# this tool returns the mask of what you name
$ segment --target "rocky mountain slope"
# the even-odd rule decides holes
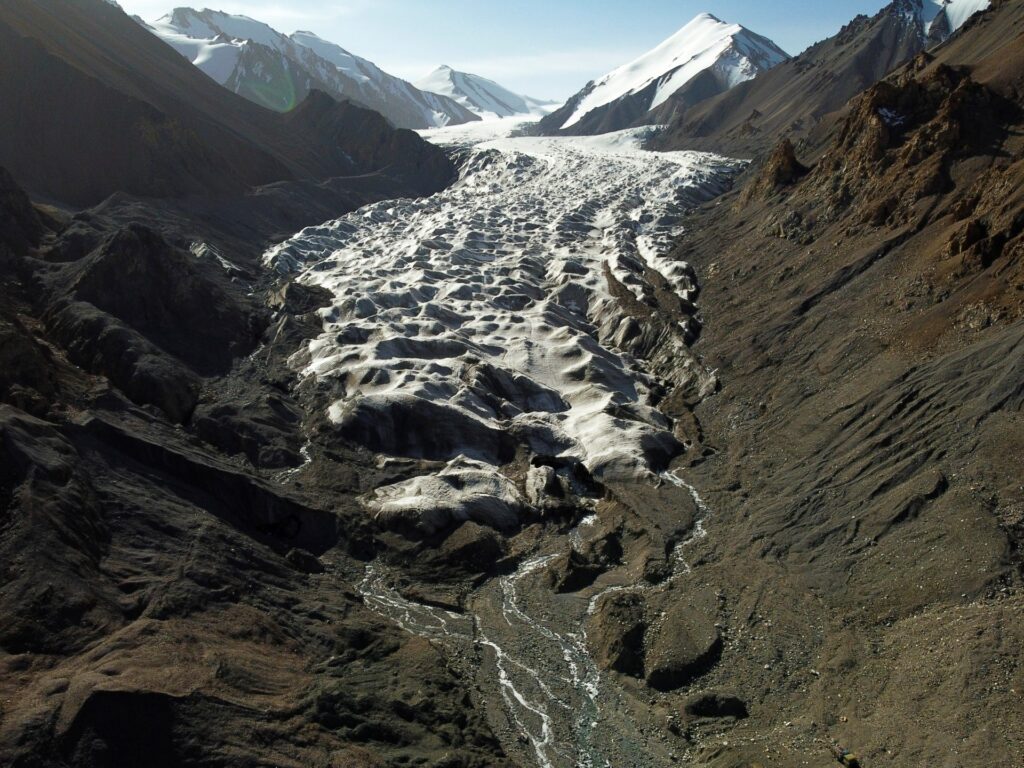
[[[813,132],[827,116],[843,107],[850,99],[928,47],[946,39],[968,19],[971,12],[987,6],[987,0],[954,0],[946,4],[925,0],[895,0],[872,17],[858,16],[836,34],[758,77],[696,105],[684,98],[671,97],[652,114],[651,121],[670,126],[656,145],[662,148],[700,148],[743,156],[769,151],[783,134],[795,142]]]
[[[684,605],[717,593],[726,640],[720,661],[691,691],[736,697],[747,704],[743,719],[695,717],[687,726],[696,746],[692,764],[718,766],[823,764],[833,740],[856,752],[862,765],[925,765],[946,759],[978,767],[1021,750],[1021,710],[1015,703],[1024,675],[1015,647],[1024,633],[1021,511],[1024,503],[1018,470],[1024,389],[1024,197],[1024,143],[1024,3],[1004,1],[931,56],[925,54],[853,100],[811,161],[782,144],[745,187],[689,220],[677,254],[702,274],[700,304],[706,328],[694,350],[721,375],[722,390],[696,409],[705,436],[690,476],[716,514],[693,557],[700,565],[675,596]]]
[[[182,7],[145,26],[218,83],[262,106],[279,111],[290,111],[314,89],[321,90],[340,100],[348,100],[381,113],[398,128],[419,129],[471,122],[478,119],[473,113],[446,96],[422,91],[406,81],[383,72],[378,66],[304,30],[287,36],[256,20],[207,9],[201,11]]]
[[[552,103],[513,93],[495,82],[477,75],[457,71],[448,66],[443,65],[422,79],[416,82],[416,86],[425,91],[445,95],[455,100],[474,113],[487,117],[509,117],[516,115],[544,114],[556,105]]]
[[[301,217],[312,197],[334,206],[372,198],[375,193],[422,193],[437,190],[450,182],[454,170],[443,154],[408,131],[396,131],[378,114],[313,93],[300,108],[286,115],[273,113],[225,91],[115,7],[95,0],[59,0],[44,4],[15,0],[0,7],[0,27],[5,65],[0,72],[0,92],[11,110],[0,126],[0,160],[34,195],[75,206],[94,205],[116,193],[141,197],[188,200],[197,207],[226,209],[259,186],[259,199],[273,198],[283,221]],[[68,119],[53,120],[58,112]]]
[[[318,298],[310,292],[267,290],[253,273],[210,247],[188,251],[140,225],[121,226],[96,211],[67,216],[34,207],[5,172],[0,174],[0,453],[0,601],[6,616],[0,636],[0,763],[11,766],[339,765],[376,766],[426,758],[474,766],[506,765],[499,746],[466,690],[437,649],[395,627],[365,607],[349,555],[373,546],[357,516],[347,517],[344,486],[359,480],[332,472],[330,489],[308,494],[282,484],[280,476],[301,463],[303,410],[289,393],[279,354],[299,342]],[[317,558],[335,547],[346,566]]]
[[[654,122],[651,113],[673,96],[678,103],[691,105],[723,92],[768,70],[787,59],[787,54],[769,40],[735,24],[728,24],[709,14],[701,14],[653,50],[589,84],[562,107],[541,121],[538,129],[541,134],[591,135]]]

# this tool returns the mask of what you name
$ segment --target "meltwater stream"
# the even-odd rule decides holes
[[[688,265],[668,257],[687,208],[723,193],[743,163],[697,152],[653,153],[639,149],[649,129],[589,138],[505,138],[462,148],[463,170],[455,186],[428,199],[387,201],[305,230],[265,254],[267,265],[331,292],[335,302],[321,313],[324,332],[295,360],[302,376],[331,381],[327,415],[343,437],[382,455],[433,459],[421,475],[371,492],[363,501],[368,515],[432,533],[467,519],[505,529],[541,515],[541,489],[556,481],[552,467],[576,462],[598,481],[671,483],[690,489],[700,513],[691,541],[701,536],[708,511],[694,489],[674,474],[658,473],[679,449],[671,420],[658,410],[652,392],[664,385],[626,349],[638,332],[636,319],[623,310],[623,289],[642,301],[652,295],[652,278],[667,280],[685,303],[696,293]],[[479,659],[478,681],[504,709],[505,739],[543,768],[648,765],[649,740],[629,722],[630,703],[618,687],[606,685],[587,649],[585,623],[599,595],[555,595],[544,583],[553,560],[563,552],[542,549],[511,574],[489,581],[470,596],[464,615],[411,602],[393,590],[387,570],[370,565],[360,588],[367,605],[405,630]],[[684,542],[675,551],[673,580],[686,572]],[[651,586],[624,584],[610,589],[641,590]]]
[[[641,582],[594,589],[583,599],[552,595],[545,589],[529,591],[523,588],[529,580],[541,578],[560,553],[538,555],[525,559],[514,572],[486,585],[472,599],[467,613],[457,613],[406,599],[390,586],[386,572],[376,564],[369,565],[359,589],[367,606],[411,633],[461,651],[470,651],[484,656],[477,680],[482,687],[497,687],[516,737],[528,743],[540,768],[609,768],[626,764],[612,742],[622,735],[623,724],[609,717],[622,709],[623,695],[603,677],[587,649],[586,622],[603,596],[612,592],[640,592],[671,589],[674,581],[690,572],[685,549],[706,535],[706,522],[712,513],[695,488],[674,472],[665,472],[662,479],[690,491],[698,510],[691,536],[677,544],[672,561],[673,570],[667,580],[657,585]],[[654,765],[640,747],[634,765]]]

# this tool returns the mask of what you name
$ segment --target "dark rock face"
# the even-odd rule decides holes
[[[497,415],[509,418],[518,414],[538,411],[552,413],[565,412],[569,407],[557,392],[537,383],[525,376],[515,374],[486,363],[480,363],[472,368],[466,377],[468,386]]]
[[[441,404],[411,396],[396,396],[387,398],[367,398],[354,402],[338,423],[338,436],[376,452],[405,457],[449,461],[468,451],[473,458],[500,465],[509,462],[515,454],[515,443],[507,432],[494,429],[459,410],[448,408]]]
[[[9,403],[29,413],[38,414],[45,410],[50,398],[55,394],[57,385],[54,376],[50,351],[35,340],[29,331],[17,317],[8,318],[0,317],[0,401]]]
[[[286,312],[293,315],[302,315],[310,313],[322,307],[329,306],[333,298],[332,294],[327,290],[313,286],[308,286],[293,281],[287,283],[280,288],[271,292],[266,305],[271,309],[278,312]]]
[[[71,361],[89,371],[106,376],[137,404],[157,406],[174,421],[182,422],[190,415],[198,400],[201,379],[176,360],[162,351],[133,329],[89,304],[80,302],[69,302],[52,312],[48,319],[49,331],[66,348]]]
[[[428,194],[441,190],[456,179],[456,171],[444,152],[435,145],[425,142],[413,131],[393,128],[381,114],[343,102],[339,103],[323,92],[314,90],[300,106],[284,117],[288,125],[314,135],[327,146],[345,147],[346,155],[351,158],[359,172],[368,173],[385,171],[403,180],[418,194]]]
[[[685,686],[709,672],[720,659],[722,652],[722,639],[712,620],[699,608],[679,603],[665,603],[663,595],[649,597],[640,592],[610,592],[599,600],[588,626],[588,640],[594,652],[595,661],[601,668],[644,679],[650,687],[660,691],[671,691]]]
[[[740,205],[744,205],[757,198],[766,198],[781,189],[792,185],[808,173],[808,169],[798,161],[794,146],[789,139],[785,139],[778,146],[762,167],[756,180],[746,186],[741,197]]]
[[[272,395],[258,399],[249,399],[241,404],[218,402],[200,405],[195,411],[192,422],[197,434],[205,441],[230,455],[244,454],[255,468],[278,469],[299,466],[303,460],[299,452],[301,447],[296,435],[303,414],[281,398]]]
[[[68,268],[54,283],[54,290],[71,300],[88,303],[134,329],[167,353],[185,362],[201,373],[225,373],[234,358],[252,351],[267,322],[250,306],[244,306],[201,272],[194,256],[173,248],[155,232],[141,226],[133,225],[107,238],[95,251]]]
[[[684,711],[689,717],[704,718],[730,718],[743,719],[749,716],[747,705],[743,700],[734,695],[716,692],[707,692],[691,696],[684,705]]]
[[[0,161],[32,192],[75,205],[94,205],[117,190],[162,197],[202,192],[239,193],[248,185],[291,177],[287,165],[243,138],[231,136],[225,125],[199,125],[193,108],[186,107],[183,93],[154,106],[156,94],[144,95],[135,85],[85,75],[89,71],[100,74],[102,54],[90,45],[103,46],[103,37],[123,32],[128,35],[109,49],[123,53],[125,44],[137,43],[143,51],[162,44],[143,30],[128,29],[135,24],[111,7],[109,11],[64,0],[44,6],[19,2],[5,3],[0,12],[0,39],[12,65],[4,68],[0,89],[5,104],[29,104],[29,94],[45,94],[49,105],[22,109],[0,127]],[[82,56],[78,61],[52,45],[53,40],[81,40],[79,36],[59,38],[75,29],[91,38],[89,45],[75,50]],[[47,115],[57,108],[76,116],[74,123],[49,120]],[[193,82],[197,96],[207,92],[208,84]],[[140,71],[153,71],[153,61],[140,65]]]
[[[964,70],[934,63],[924,54],[898,76],[874,86],[851,103],[851,113],[839,126],[835,144],[823,157],[809,183],[820,188],[835,209],[854,203],[867,221],[875,225],[906,221],[913,215],[909,212],[919,200],[952,190],[954,183],[949,172],[959,159],[992,151],[1004,139],[1006,122],[1013,121],[1020,108],[974,80]]]
[[[483,526],[468,520],[446,538],[439,550],[439,558],[447,565],[447,569],[454,569],[474,573],[486,573],[493,570],[494,566],[506,556],[508,548],[506,540],[492,528]]]
[[[80,467],[81,457],[74,445],[49,423],[26,415],[11,406],[0,405],[0,456],[3,468],[0,472],[0,517],[3,521],[2,555],[6,566],[0,597],[6,619],[0,632],[0,646],[8,653],[67,653],[76,650],[96,634],[121,623],[115,595],[99,584],[99,563],[106,549],[107,533],[92,484]]]
[[[146,228],[134,224],[100,240],[94,251],[58,269],[47,270],[41,280],[48,296],[47,326],[75,363],[92,372],[107,376],[136,403],[158,406],[175,421],[185,421],[197,406],[202,376],[226,373],[236,359],[252,351],[267,321],[265,313],[248,300],[224,290],[227,278],[217,273],[220,267],[212,264],[199,265],[194,257],[171,247],[163,238]],[[54,247],[66,257],[68,250],[59,239]],[[71,234],[73,244],[78,242],[78,233]]]
[[[554,570],[555,576],[555,590],[562,593],[577,592],[593,584],[600,574],[621,563],[624,554],[619,532],[615,531],[599,539],[587,542],[581,550],[572,549],[566,559],[564,570]]]
[[[43,226],[27,194],[23,191],[5,168],[0,167],[0,245],[5,245],[13,251],[19,253],[38,245],[43,232]]]

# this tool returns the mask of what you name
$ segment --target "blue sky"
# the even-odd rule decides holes
[[[208,0],[196,5],[254,17],[286,33],[306,28],[402,77],[415,81],[440,63],[495,79],[513,90],[540,98],[565,99],[591,80],[649,50],[701,12],[708,11],[727,21],[739,23],[768,37],[792,54],[831,34],[858,13],[873,14],[886,4],[887,0],[597,0]],[[176,0],[120,0],[122,7],[150,21],[171,10]]]

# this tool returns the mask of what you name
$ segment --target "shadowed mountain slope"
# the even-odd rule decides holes
[[[375,121],[367,111],[347,104],[334,104],[333,131],[328,135],[318,133],[317,122],[301,120],[310,110],[322,115],[325,105],[290,116],[278,115],[225,91],[117,8],[99,0],[56,0],[47,3],[13,0],[0,7],[0,38],[5,66],[0,71],[0,95],[10,112],[0,127],[0,160],[32,193],[76,206],[95,204],[116,191],[155,198],[202,194],[239,195],[250,187],[275,182],[357,175],[387,170],[420,194],[440,188],[452,178],[452,169],[440,152],[411,136],[401,142],[405,152],[384,158],[378,149],[392,143],[396,132],[383,120]],[[353,130],[337,130],[349,122]]]
[[[479,119],[463,106],[444,96],[419,90],[410,83],[385,72],[371,62],[309,32],[303,31],[287,36],[254,19],[207,9],[178,8],[151,24],[141,23],[221,85],[260,105],[279,111],[290,111],[313,89],[322,90],[341,100],[347,100],[382,113],[398,128],[420,129],[474,121]]]

